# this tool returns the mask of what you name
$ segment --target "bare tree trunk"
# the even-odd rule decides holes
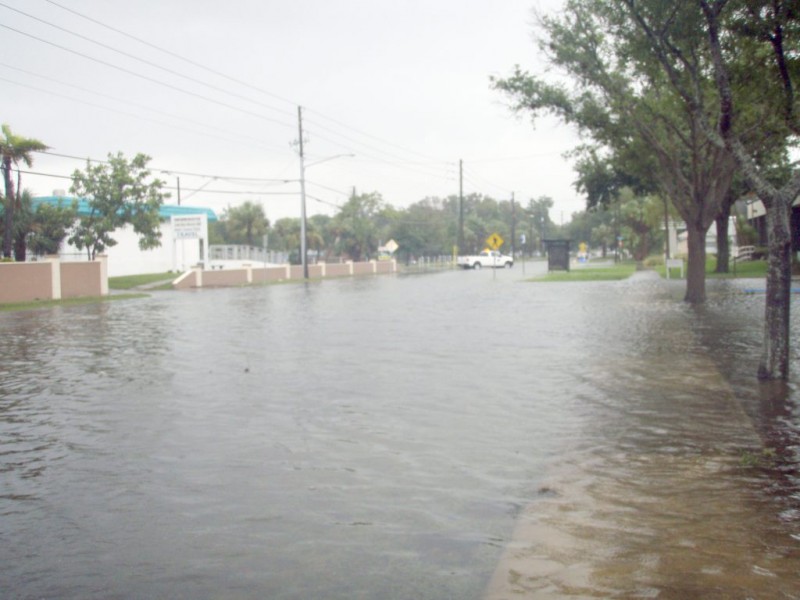
[[[720,207],[720,211],[715,220],[716,224],[717,242],[717,258],[716,273],[729,273],[730,251],[730,246],[728,237],[729,233],[729,221],[731,209],[731,205],[727,202],[723,202]]]
[[[694,304],[700,304],[704,302],[706,297],[705,290],[705,282],[706,276],[705,271],[706,249],[705,251],[706,237],[706,230],[691,223],[687,223],[688,241],[687,285],[684,300],[689,303]]]
[[[765,320],[763,352],[758,372],[759,379],[787,379],[789,371],[789,354],[791,274],[791,246],[790,207],[788,203],[776,202],[766,211],[768,242],[768,267],[765,309]]]
[[[27,255],[27,243],[25,232],[19,234],[15,237],[14,244],[14,257],[16,262],[25,262]]]
[[[5,189],[5,203],[3,245],[2,253],[4,258],[10,258],[12,254],[13,242],[14,200],[15,196],[13,180],[11,176],[11,166],[10,159],[3,161],[2,167]]]

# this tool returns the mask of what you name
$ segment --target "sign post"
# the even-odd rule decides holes
[[[205,239],[206,237],[207,225],[206,215],[200,214],[193,214],[191,215],[172,215],[171,219],[174,247],[174,263],[177,271],[178,256],[177,258],[177,242],[181,241],[181,270],[185,270],[186,265],[182,263],[186,261],[184,242],[186,240],[202,240],[200,260],[207,266],[207,252],[208,245]]]
[[[497,233],[492,233],[486,240],[487,245],[494,251],[498,251],[504,242],[503,238]],[[497,256],[493,254],[493,279],[496,279],[497,263]]]

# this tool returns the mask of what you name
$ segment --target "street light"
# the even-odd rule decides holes
[[[321,159],[305,165],[302,149],[302,142],[301,144],[300,158],[301,176],[300,182],[301,186],[301,258],[303,269],[304,278],[309,279],[308,263],[307,256],[307,224],[306,203],[305,180],[305,169],[330,160],[342,157],[352,157],[356,155],[352,154],[339,154]]]

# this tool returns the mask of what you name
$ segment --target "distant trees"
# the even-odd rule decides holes
[[[682,216],[688,231],[689,257],[685,301],[699,304],[705,300],[705,240],[707,230],[714,222],[727,195],[734,173],[734,159],[727,150],[710,143],[699,122],[714,110],[710,100],[691,108],[675,88],[674,82],[661,70],[656,56],[647,49],[641,33],[621,2],[606,0],[568,0],[562,14],[542,19],[540,48],[547,56],[550,63],[570,76],[575,85],[568,86],[517,70],[511,77],[495,81],[496,88],[509,94],[515,109],[536,116],[551,112],[592,140],[589,151],[596,162],[580,162],[582,182],[592,202],[608,202],[625,185],[659,192],[670,200]],[[669,12],[682,35],[673,41],[693,64],[704,61],[702,32],[696,25],[699,16],[696,11],[661,2],[665,12]]]
[[[269,229],[269,221],[266,216],[262,205],[246,200],[243,204],[235,207],[229,207],[224,210],[218,222],[220,233],[225,243],[234,244],[261,245],[263,237]]]
[[[130,224],[139,237],[139,245],[142,250],[160,246],[160,209],[167,194],[161,192],[164,183],[157,179],[150,179],[150,173],[147,167],[150,157],[140,153],[130,160],[120,154],[109,154],[107,163],[92,165],[89,161],[84,171],[76,170],[73,174],[71,192],[87,201],[89,206],[89,213],[81,216],[69,241],[79,249],[85,249],[90,260],[107,247],[117,245],[111,234],[117,229]]]
[[[23,207],[28,208],[25,222],[21,225],[16,244],[17,249],[20,246],[38,256],[53,254],[58,254],[62,243],[75,223],[77,216],[77,201],[52,204],[42,202],[33,208],[30,193],[26,190],[23,194]]]
[[[16,211],[21,208],[21,174],[18,167],[20,162],[30,167],[33,161],[32,154],[37,151],[42,151],[48,148],[43,142],[32,138],[27,138],[14,134],[8,124],[2,124],[2,138],[0,138],[0,166],[3,176],[5,192],[3,206],[3,245],[2,249],[3,257],[10,258],[14,244],[15,232],[14,220]],[[17,173],[17,185],[15,189],[13,178],[13,171],[16,167]]]

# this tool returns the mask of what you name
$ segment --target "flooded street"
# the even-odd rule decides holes
[[[523,282],[521,270],[456,271],[155,295],[146,299],[0,315],[0,588],[8,598],[458,599],[505,598],[800,598],[800,362],[800,346],[793,340],[792,381],[785,387],[759,385],[755,378],[762,332],[764,294],[745,293],[755,282],[709,282],[709,304],[696,310],[681,302],[685,284],[644,273],[624,282],[547,284]],[[800,326],[800,305],[794,300],[793,332]]]

